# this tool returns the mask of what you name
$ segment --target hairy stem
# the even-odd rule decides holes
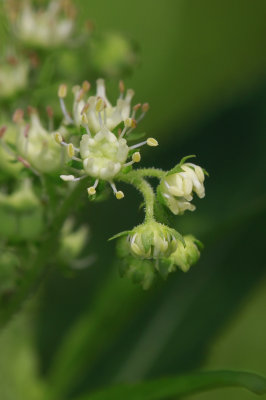
[[[142,178],[138,172],[139,170],[135,170],[137,171],[132,171],[126,174],[119,174],[116,178],[116,180],[131,184],[132,185],[136,187],[142,194],[144,199],[145,205],[145,220],[146,222],[154,219],[154,205],[155,197],[154,192],[151,186],[146,180]]]
[[[154,168],[143,168],[139,169],[136,169],[135,172],[137,172],[139,176],[144,177],[155,177],[159,179],[163,178],[166,172],[160,169]]]

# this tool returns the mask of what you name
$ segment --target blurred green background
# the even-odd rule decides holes
[[[97,255],[96,263],[68,278],[54,267],[35,297],[30,300],[20,315],[16,316],[0,337],[0,398],[4,400],[39,399],[43,390],[43,385],[64,388],[66,399],[89,390],[119,382],[127,382],[201,369],[242,369],[266,374],[266,290],[265,263],[266,213],[266,54],[265,50],[266,28],[266,2],[258,0],[192,1],[178,0],[125,2],[121,0],[95,2],[75,1],[80,11],[79,20],[91,19],[97,31],[118,32],[135,41],[139,49],[140,62],[134,72],[125,79],[126,86],[134,88],[137,101],[149,101],[151,108],[141,127],[151,136],[158,138],[160,146],[153,150],[144,150],[142,165],[168,169],[187,154],[197,154],[196,163],[206,168],[210,175],[206,183],[206,198],[196,202],[197,211],[176,219],[176,226],[181,233],[192,233],[205,244],[200,262],[186,274],[178,272],[148,291],[144,292],[118,276],[114,245],[106,240],[115,233],[132,227],[142,220],[142,213],[137,208],[140,197],[130,188],[124,188],[126,196],[122,204],[111,197],[107,203],[89,203],[79,216],[80,221],[88,221],[92,234],[88,252]],[[251,400],[257,396],[238,389],[228,389],[194,396],[198,400],[221,399],[236,400]],[[86,77],[85,70],[81,74],[72,69],[73,81],[79,82]],[[107,83],[114,98],[116,82]],[[86,47],[82,53],[86,59]]]

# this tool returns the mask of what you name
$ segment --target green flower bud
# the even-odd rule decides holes
[[[204,180],[204,173],[201,167],[191,163],[185,163],[179,166],[179,172],[170,173],[165,176],[161,181],[159,188],[160,193],[163,197],[165,203],[168,207],[175,215],[182,214],[187,210],[194,211],[196,207],[190,203],[193,198],[193,191],[202,199],[205,195],[205,189],[203,184]]]
[[[113,77],[119,77],[132,70],[136,64],[137,60],[137,55],[132,43],[123,36],[117,33],[108,33],[96,38],[90,42],[91,46],[91,58],[92,64],[95,70],[102,74],[106,76]]]
[[[14,241],[29,240],[36,240],[41,233],[43,228],[43,217],[42,206],[32,189],[30,181],[24,181],[19,189],[8,195],[0,193],[0,238],[7,239]]]
[[[187,272],[190,268],[193,265],[197,262],[200,257],[200,254],[199,247],[201,244],[198,240],[191,235],[186,235],[188,236],[184,236],[184,238],[186,245],[185,247],[181,246],[178,246],[175,252],[172,253],[169,258],[172,264],[171,270],[173,271],[176,268],[173,266],[178,266],[183,272]]]
[[[170,256],[176,249],[178,244],[178,240],[182,240],[180,235],[174,230],[165,225],[159,223],[155,221],[151,221],[138,226],[131,231],[128,237],[129,244],[132,255],[145,259],[156,259]]]
[[[122,260],[119,267],[120,275],[129,279],[132,280],[133,283],[138,284],[145,290],[148,290],[152,285],[156,278],[156,271],[152,262],[148,260],[143,260],[130,256],[129,255],[127,259]]]

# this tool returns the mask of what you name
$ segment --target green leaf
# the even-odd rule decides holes
[[[88,133],[85,127],[81,125],[80,126],[80,134],[83,135],[88,134]]]
[[[174,167],[170,170],[168,172],[166,175],[166,176],[173,175],[171,174],[182,172],[182,168],[181,168],[182,166],[188,159],[196,157],[195,155],[191,155],[183,157],[179,163]]]
[[[228,387],[237,387],[244,388],[256,394],[266,394],[266,379],[255,374],[246,372],[230,371],[212,371],[210,372],[201,372],[185,375],[181,375],[176,377],[164,378],[146,382],[133,384],[124,384],[115,386],[92,393],[81,397],[75,400],[137,400],[161,400],[168,399],[173,397],[186,396],[191,394],[213,389]]]
[[[132,231],[125,231],[121,232],[115,235],[108,239],[108,241],[110,241],[118,238],[125,235],[127,235]]]

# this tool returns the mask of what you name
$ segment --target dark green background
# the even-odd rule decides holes
[[[77,375],[67,390],[68,396],[87,390],[116,382],[136,380],[179,373],[196,369],[244,369],[266,374],[265,268],[266,210],[266,81],[265,76],[266,2],[258,0],[213,1],[181,0],[153,1],[149,0],[129,2],[118,0],[95,2],[75,1],[81,10],[80,19],[93,19],[97,31],[119,31],[139,44],[140,63],[132,75],[125,79],[126,86],[133,87],[136,92],[136,101],[149,101],[151,108],[141,128],[159,140],[160,146],[143,151],[142,165],[169,169],[185,155],[196,154],[198,163],[211,173],[206,183],[206,198],[195,202],[198,208],[195,212],[176,218],[176,227],[183,233],[194,233],[205,245],[200,262],[187,274],[178,272],[146,293],[119,278],[114,253],[114,243],[106,241],[113,234],[132,227],[141,221],[142,213],[138,209],[140,198],[131,188],[124,187],[125,199],[119,203],[111,197],[106,203],[89,203],[80,216],[81,221],[88,221],[92,234],[88,251],[98,256],[94,265],[70,278],[64,277],[58,270],[50,274],[38,294],[38,303],[32,299],[23,315],[16,317],[0,338],[0,390],[3,399],[37,398],[42,390],[42,380],[46,378],[51,385]],[[66,357],[56,374],[52,366],[58,350],[81,318],[83,322],[72,347],[81,347],[77,358]],[[237,389],[218,391],[193,397],[202,400],[214,399],[251,400],[256,396]],[[78,82],[86,77],[73,70],[72,79]],[[89,65],[85,47],[79,62]],[[109,87],[114,100],[116,82],[109,82]]]

